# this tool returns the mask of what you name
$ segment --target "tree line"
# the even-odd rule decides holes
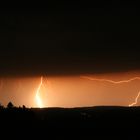
[[[11,102],[9,102],[5,108],[4,105],[3,106],[0,102],[0,109],[9,108],[7,109],[18,108],[15,106],[13,106],[15,105]],[[21,108],[26,109],[25,108],[27,107],[24,105],[21,107],[20,105],[19,108]]]

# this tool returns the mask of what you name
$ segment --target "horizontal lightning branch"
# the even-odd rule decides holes
[[[86,79],[93,81],[106,82],[113,83],[111,84],[116,84],[127,83],[131,82],[135,80],[140,80],[140,77],[135,77],[127,80],[115,81],[107,79],[100,79],[94,78],[87,76],[80,76],[81,78]]]
[[[140,77],[134,77],[130,79],[127,80],[115,81],[108,79],[100,79],[94,78],[87,76],[80,76],[80,78],[81,78],[93,81],[106,82],[108,82],[114,84],[120,84],[127,83],[131,82],[135,80],[140,80]],[[128,105],[130,107],[136,105],[140,96],[140,91],[139,91],[136,97],[134,102]]]

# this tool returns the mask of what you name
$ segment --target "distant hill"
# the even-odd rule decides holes
[[[20,108],[10,108],[12,109],[5,108],[0,110],[0,122],[7,122],[11,123],[24,122],[29,121],[29,123],[34,123],[38,125],[42,125],[42,127],[46,126],[55,128],[55,127],[59,128],[64,127],[75,127],[79,128],[83,127],[88,128],[99,128],[97,127],[106,128],[111,127],[111,128],[120,126],[126,128],[130,127],[134,127],[134,123],[140,122],[140,107],[131,107],[111,106],[99,106],[95,107],[89,107],[69,108],[41,108],[43,109],[38,108],[34,108],[28,109],[29,108],[24,109]]]
[[[31,131],[39,132],[43,132],[47,130],[53,130],[53,132],[60,130],[67,130],[67,129],[72,132],[74,132],[70,130],[78,130],[91,131],[91,130],[95,132],[98,130],[98,132],[103,132],[107,130],[113,130],[119,134],[118,132],[121,132],[121,130],[127,130],[131,132],[133,130],[137,130],[136,127],[139,126],[140,128],[140,107],[131,107],[111,106],[99,106],[95,107],[91,107],[69,108],[41,108],[43,109],[37,108],[30,108],[32,109],[26,108],[4,108],[0,109],[0,122],[1,128],[5,128],[4,127],[8,128],[15,127],[23,131],[23,129],[25,130],[29,129]]]

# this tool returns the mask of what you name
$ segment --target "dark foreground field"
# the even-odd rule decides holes
[[[63,133],[67,131],[71,135],[78,134],[78,132],[81,137],[84,133],[89,132],[94,136],[98,137],[103,136],[103,133],[111,135],[113,134],[117,135],[114,138],[123,134],[126,136],[136,136],[138,129],[139,131],[140,125],[140,107],[112,107],[102,106],[100,107],[94,107],[72,108],[45,108],[41,109],[33,108],[29,109],[25,108],[9,108],[0,109],[0,126],[4,131],[9,133],[10,131],[13,132],[19,132],[25,135],[28,134],[24,132],[27,132],[31,134],[32,134],[32,131],[34,136],[38,133],[42,135],[46,135],[50,131],[54,133],[57,132],[64,134],[66,134],[67,133]],[[98,131],[99,135],[96,133]],[[80,134],[79,131],[80,131],[82,132]]]

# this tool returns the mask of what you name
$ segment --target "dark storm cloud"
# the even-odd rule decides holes
[[[140,25],[139,27],[140,22],[138,14],[139,12],[136,4],[128,1],[123,3],[115,1],[114,2],[104,3],[102,2],[92,4],[88,3],[69,3],[67,2],[63,3],[55,2],[42,9],[32,8],[10,9],[6,8],[1,10],[0,19],[0,75],[18,75],[55,74],[69,74],[92,73],[99,73],[134,70],[138,70],[140,67],[139,61],[140,61],[139,49],[140,43],[139,39]]]

